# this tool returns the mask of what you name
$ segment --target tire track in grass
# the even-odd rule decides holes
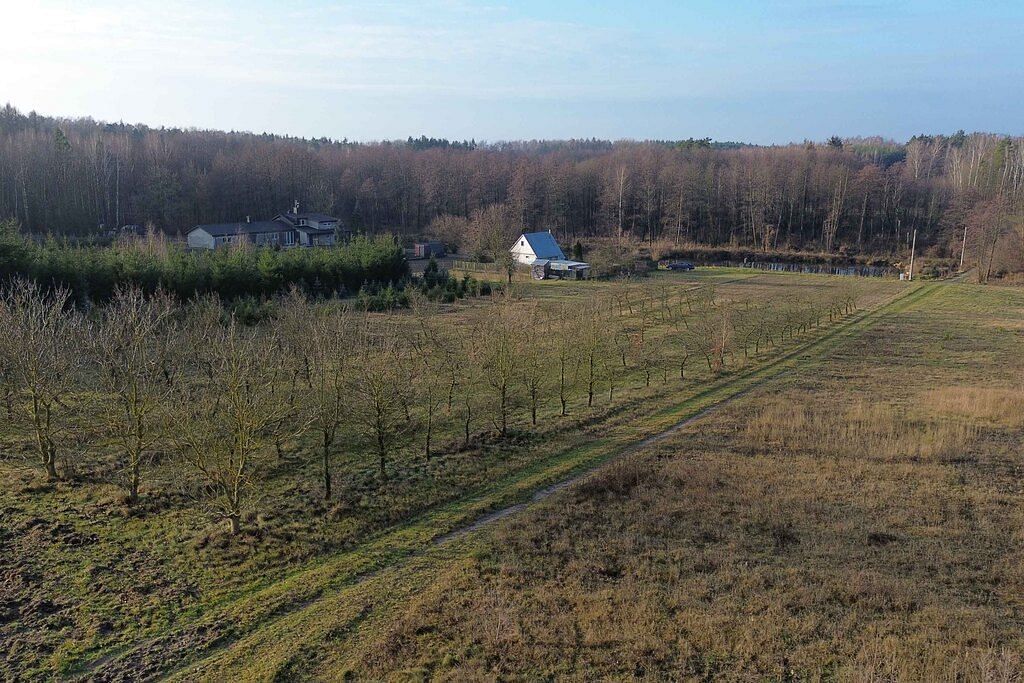
[[[426,551],[448,543],[518,511],[572,484],[613,458],[623,456],[667,437],[700,417],[786,371],[804,355],[813,352],[824,353],[830,342],[873,324],[879,317],[902,310],[931,291],[936,285],[925,285],[904,291],[876,307],[854,314],[765,364],[714,381],[697,394],[646,417],[643,426],[589,441],[580,447],[559,452],[530,465],[469,496],[443,506],[372,538],[357,548],[225,604],[212,606],[210,615],[182,627],[105,655],[78,672],[82,678],[104,680],[132,680],[185,672],[280,622],[292,622],[318,603],[343,597],[343,593],[376,577],[386,570],[415,559]]]

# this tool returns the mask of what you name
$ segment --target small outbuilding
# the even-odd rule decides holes
[[[418,242],[414,244],[414,258],[420,258],[424,259],[432,257],[439,258],[446,256],[446,250],[444,244],[439,241],[426,241],[424,242]]]
[[[535,280],[552,279],[586,279],[590,273],[590,267],[587,263],[561,259],[537,259],[531,266],[531,275]]]

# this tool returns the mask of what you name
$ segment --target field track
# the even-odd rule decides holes
[[[301,674],[304,664],[315,657],[317,640],[342,641],[375,612],[397,605],[438,568],[469,553],[477,531],[542,500],[585,477],[608,461],[627,455],[666,438],[714,410],[800,365],[826,357],[833,349],[888,316],[899,314],[944,285],[916,283],[872,309],[856,312],[765,363],[725,375],[691,397],[655,412],[641,423],[615,429],[570,450],[557,452],[484,488],[377,535],[356,548],[317,561],[268,585],[210,607],[207,614],[151,639],[138,642],[94,660],[76,675],[89,680],[132,680],[175,677],[183,679],[246,680]]]

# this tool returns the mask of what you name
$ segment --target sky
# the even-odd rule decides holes
[[[0,0],[0,103],[55,116],[90,116],[99,120],[365,140],[396,139],[419,135],[487,141],[560,138],[653,139],[709,138],[768,144],[876,134],[902,141],[914,134],[980,130],[1010,134],[1024,134],[1024,0],[865,2],[786,0],[780,2],[656,0],[645,2],[585,0],[324,2],[320,1]]]

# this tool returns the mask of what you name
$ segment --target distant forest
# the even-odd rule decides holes
[[[856,253],[903,254],[917,229],[919,246],[936,255],[957,256],[965,224],[999,222],[999,235],[968,237],[979,259],[991,243],[1013,239],[1024,192],[1024,140],[982,133],[916,137],[904,144],[871,137],[766,147],[698,140],[626,142],[584,140],[483,143],[426,138],[367,143],[220,131],[171,129],[24,114],[9,105],[0,111],[0,218],[14,217],[29,233],[89,235],[125,224],[150,224],[171,234],[181,234],[196,224],[270,217],[299,201],[303,208],[336,215],[357,232],[419,235],[464,229],[463,246],[473,246],[475,217],[498,214],[517,229],[550,229],[561,239],[624,235],[640,241],[670,240],[761,249],[810,249]]]

